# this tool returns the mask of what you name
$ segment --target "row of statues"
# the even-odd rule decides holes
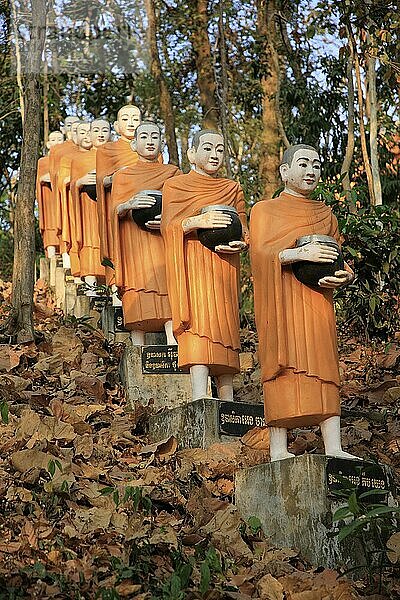
[[[163,163],[161,130],[156,123],[143,121],[138,107],[127,105],[120,109],[114,127],[120,139],[110,142],[111,128],[105,119],[97,119],[89,123],[67,116],[62,133],[53,131],[49,138],[50,155],[38,161],[38,195],[40,227],[48,257],[60,253],[74,276],[83,278],[90,287],[104,280],[122,300],[124,322],[134,344],[143,346],[145,333],[165,330],[168,344],[178,344],[179,367],[190,372],[193,399],[207,397],[209,375],[215,376],[220,400],[233,400],[233,375],[239,372],[239,286],[240,252],[250,248],[254,285],[255,309],[266,416],[270,428],[271,461],[292,457],[287,448],[287,428],[320,424],[327,455],[350,458],[341,448],[338,357],[332,290],[351,281],[354,275],[346,264],[319,278],[314,285],[307,285],[294,276],[297,265],[334,265],[340,253],[337,222],[330,209],[322,202],[309,199],[320,178],[320,158],[315,148],[305,145],[294,146],[285,151],[280,170],[285,189],[277,198],[260,201],[252,209],[248,230],[243,193],[239,183],[217,176],[224,162],[224,137],[217,131],[203,130],[195,134],[188,155],[193,170],[184,175],[176,166]],[[162,195],[162,209],[157,203]]]

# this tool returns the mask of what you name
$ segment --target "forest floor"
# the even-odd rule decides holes
[[[234,473],[238,468],[268,461],[268,436],[265,430],[256,429],[237,442],[200,449],[178,450],[175,438],[150,446],[145,434],[148,408],[127,412],[117,369],[124,345],[110,345],[101,333],[74,319],[65,319],[53,306],[45,285],[38,281],[35,294],[36,329],[40,338],[36,345],[16,346],[0,340],[0,599],[92,599],[115,600],[120,598],[176,600],[209,599],[311,600],[400,599],[400,535],[387,515],[380,520],[391,528],[388,548],[383,547],[381,567],[372,569],[368,577],[350,580],[337,571],[311,568],[293,548],[277,549],[264,535],[255,518],[244,523],[233,503]],[[388,344],[364,344],[354,339],[341,338],[340,365],[343,382],[343,448],[361,457],[372,458],[392,467],[398,484],[400,476],[400,334]],[[243,373],[235,381],[236,394],[243,400],[256,401],[260,393],[255,333],[249,328],[243,331]],[[289,449],[296,454],[322,452],[318,428],[291,432]],[[0,320],[6,316],[11,284],[0,282]]]

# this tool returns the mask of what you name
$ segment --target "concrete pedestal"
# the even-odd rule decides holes
[[[101,314],[101,328],[105,336],[109,341],[114,343],[123,342],[127,342],[129,339],[129,332],[123,331],[116,327],[115,318],[115,307],[109,304],[103,307]]]
[[[49,285],[54,291],[56,280],[56,279],[57,257],[53,257],[49,259]]]
[[[128,405],[133,408],[136,403],[144,405],[152,405],[156,409],[167,407],[172,408],[187,403],[191,398],[191,387],[190,376],[187,374],[176,373],[154,374],[143,374],[142,367],[141,347],[132,345],[129,338],[120,364],[120,373],[121,379],[126,391]]]
[[[44,281],[48,284],[49,284],[50,280],[50,260],[44,257],[40,258],[39,275],[40,279]]]
[[[195,400],[169,410],[166,410],[151,416],[149,420],[149,437],[152,442],[156,442],[173,435],[177,438],[178,442],[179,448],[206,448],[215,443],[223,442],[226,443],[238,438],[219,434],[219,400],[211,398],[205,398],[203,399]]]
[[[75,306],[77,298],[77,287],[74,281],[74,277],[71,275],[66,275],[65,280],[65,301],[64,312],[66,316],[74,315]]]
[[[321,455],[303,455],[292,459],[263,464],[236,472],[235,493],[235,500],[242,517],[246,520],[253,515],[259,518],[265,533],[276,546],[294,548],[299,550],[301,556],[316,566],[335,568],[343,565],[347,569],[365,564],[364,555],[353,535],[341,542],[337,542],[337,537],[330,537],[336,526],[331,520],[337,508],[344,505],[344,501],[333,494],[331,482],[335,480],[331,469],[347,472],[359,473],[357,464],[353,461],[334,459]],[[370,479],[372,487],[391,488],[391,475],[386,466],[378,465],[384,475]],[[360,466],[370,468],[372,463],[366,463],[359,461]],[[394,505],[393,497],[389,495],[388,503]],[[341,487],[340,478],[334,485]],[[383,502],[381,495],[376,502]]]

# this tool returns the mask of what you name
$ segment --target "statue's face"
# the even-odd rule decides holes
[[[155,160],[157,159],[161,149],[161,135],[158,127],[150,124],[144,124],[146,125],[141,125],[136,138],[132,143],[132,147],[139,155],[141,157],[148,160]]]
[[[77,137],[77,130],[79,123],[79,121],[75,121],[77,122],[72,123],[70,134],[70,138],[73,142],[74,144],[78,144]]]
[[[47,146],[50,150],[51,147],[64,142],[64,137],[61,131],[52,131],[49,135]]]
[[[192,148],[188,153],[188,156],[191,163],[195,165],[195,171],[209,175],[214,175],[218,172],[222,165],[224,160],[224,141],[222,135],[211,133],[205,133],[200,137],[199,144],[197,149]]]
[[[108,121],[99,119],[92,122],[90,131],[92,143],[94,147],[98,147],[104,144],[109,141],[111,133],[110,125]]]
[[[290,166],[286,164],[281,165],[281,176],[286,188],[294,192],[298,195],[308,197],[316,188],[320,178],[321,170],[321,164],[319,155],[316,151],[308,149],[299,149],[294,155]]]
[[[72,139],[71,135],[72,133],[72,128],[73,124],[79,122],[79,118],[74,116],[69,116],[65,118],[64,122],[64,126],[60,128],[62,132],[66,135],[67,139]]]
[[[127,140],[132,140],[134,137],[135,131],[137,127],[141,121],[141,115],[140,111],[137,107],[133,106],[122,107],[117,120],[114,125],[115,129],[119,135],[123,138]]]
[[[79,147],[85,150],[89,150],[92,146],[91,134],[90,132],[91,126],[90,128],[90,123],[80,123],[77,128],[77,143]]]

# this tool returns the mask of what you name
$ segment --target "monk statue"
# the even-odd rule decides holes
[[[331,264],[338,258],[339,246],[313,241],[296,247],[296,242],[303,236],[328,236],[339,242],[338,222],[327,205],[310,197],[319,182],[321,166],[319,154],[315,148],[301,144],[285,150],[280,170],[285,189],[277,198],[260,201],[252,208],[250,221],[251,259],[254,284],[254,299],[266,418],[270,433],[270,450],[271,462],[295,456],[287,450],[287,429],[320,424],[326,455],[344,458],[356,458],[342,450],[340,432],[339,372],[333,294],[333,290],[351,282],[354,275],[347,264],[332,275],[320,278],[314,286],[300,283],[291,267],[299,262],[310,263]]]
[[[223,136],[215,130],[203,130],[195,134],[188,156],[190,162],[194,168],[190,173],[169,179],[164,185],[161,230],[165,242],[168,292],[172,310],[174,334],[178,343],[178,362],[180,367],[190,370],[193,399],[205,398],[207,394],[209,373],[216,377],[219,398],[223,400],[233,400],[233,375],[239,371],[239,253],[247,247],[248,237],[243,191],[237,182],[216,177],[223,163],[225,150]],[[201,210],[212,205],[224,205],[236,209],[242,226],[242,237],[227,244],[218,244],[212,251],[198,240],[198,229],[224,229],[231,224],[231,215],[217,210],[210,210],[201,214]]]
[[[134,137],[135,131],[141,120],[141,113],[138,107],[131,105],[126,105],[118,110],[117,119],[114,123],[114,129],[120,137],[116,142],[108,142],[98,148],[96,159],[96,172],[97,202],[100,242],[100,252],[101,260],[107,263],[112,262],[111,249],[111,212],[110,199],[113,174],[122,167],[135,165],[138,159],[137,153],[132,150],[130,145]],[[116,291],[113,269],[106,265],[106,283]],[[113,305],[121,305],[115,293],[113,299]]]
[[[80,274],[86,285],[86,294],[91,297],[96,295],[96,287],[99,282],[104,283],[105,271],[100,259],[100,242],[98,224],[98,217],[96,201],[96,158],[97,148],[109,141],[111,133],[109,121],[100,118],[88,123],[81,124],[78,128],[78,144],[81,152],[71,161],[71,200],[75,215],[75,224],[74,239],[79,257]]]
[[[64,154],[59,162],[59,167],[57,177],[57,183],[59,200],[58,211],[58,225],[60,232],[60,239],[66,250],[68,257],[66,263],[72,274],[75,278],[75,283],[81,283],[80,276],[80,269],[79,260],[76,243],[73,244],[74,236],[73,238],[75,218],[74,213],[71,207],[70,187],[71,175],[71,167],[72,161],[75,156],[79,155],[82,150],[80,144],[88,126],[88,123],[82,122],[85,126],[80,135],[80,140],[78,143],[78,131],[81,121],[75,121],[71,126],[71,140],[73,145],[69,151]]]
[[[51,184],[52,203],[55,207],[57,233],[59,237],[59,251],[62,256],[64,268],[70,268],[70,262],[65,243],[61,239],[62,218],[61,215],[61,202],[60,193],[58,185],[58,176],[61,158],[71,152],[75,152],[77,148],[72,139],[72,124],[79,122],[79,118],[75,116],[69,116],[65,118],[64,126],[60,127],[61,131],[66,137],[66,141],[51,148],[49,154],[49,169]]]
[[[172,329],[172,315],[168,296],[165,265],[165,253],[164,242],[160,232],[161,213],[145,223],[145,229],[136,224],[132,217],[132,213],[153,206],[156,202],[155,198],[147,194],[145,190],[161,192],[166,181],[182,173],[176,166],[169,164],[160,164],[158,159],[161,149],[161,130],[155,123],[144,122],[136,128],[134,139],[131,144],[133,152],[137,153],[138,161],[134,166],[122,168],[114,174],[111,197],[112,215],[112,253],[115,272],[115,280],[122,302],[125,328],[131,331],[131,338],[134,345],[143,345],[145,332],[157,332],[165,328],[168,344],[176,344]]]
[[[56,212],[56,207],[53,201],[50,173],[50,159],[48,155],[38,159],[36,187],[36,196],[38,204],[39,223],[39,227],[42,238],[46,256],[50,258],[54,257],[59,250],[59,240],[57,235]],[[51,131],[46,144],[48,150],[64,141],[64,134],[60,131]]]

